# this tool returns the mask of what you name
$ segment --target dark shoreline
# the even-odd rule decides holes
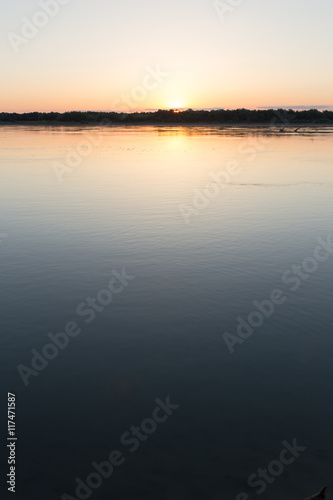
[[[191,122],[169,122],[165,123],[157,122],[149,122],[137,123],[129,122],[91,123],[69,122],[38,122],[34,121],[8,122],[0,121],[0,127],[11,126],[25,126],[48,127],[58,128],[63,127],[78,127],[82,128],[103,127],[117,128],[142,127],[167,127],[171,128],[178,127],[199,127],[224,128],[228,129],[237,128],[246,128],[279,129],[284,128],[284,132],[293,131],[296,129],[309,129],[313,130],[327,128],[333,128],[333,123],[312,124],[306,123],[300,123],[296,122],[292,124],[285,125],[281,124],[259,123],[219,123],[205,122],[201,123]]]
[[[253,110],[243,109],[237,109],[195,110],[191,109],[183,110],[159,110],[151,112],[133,112],[129,113],[86,111],[72,111],[61,113],[55,112],[5,113],[0,111],[0,125],[20,125],[69,126],[162,126],[188,126],[235,127],[273,127],[283,129],[290,127],[325,127],[333,126],[333,111],[312,109],[299,111],[279,109]]]

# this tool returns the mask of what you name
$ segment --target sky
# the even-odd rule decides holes
[[[1,67],[0,90],[0,112],[57,111],[83,110],[126,111],[178,108],[235,108],[296,107],[332,109],[333,67],[332,63],[333,33],[332,26],[333,0],[140,0],[13,0],[6,2],[2,0],[0,6],[0,53]]]

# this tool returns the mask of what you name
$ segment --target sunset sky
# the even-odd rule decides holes
[[[117,2],[108,0],[30,0],[14,0],[0,3],[0,54],[2,66],[0,85],[0,111],[14,112],[83,110],[128,111],[164,108],[316,107],[333,108],[332,92],[333,76],[332,57],[333,41],[332,30],[333,8],[332,0],[237,0],[220,1],[220,8],[211,0],[125,0]],[[27,19],[42,24],[32,33],[33,26],[27,27]],[[229,7],[223,15],[221,6],[224,2],[226,6],[239,3],[237,7]],[[40,7],[45,2],[45,10],[52,9],[52,18]],[[160,71],[160,76],[154,77],[154,71]]]

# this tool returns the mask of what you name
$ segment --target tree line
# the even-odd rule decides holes
[[[256,110],[243,109],[227,110],[223,109],[213,110],[196,110],[190,109],[181,111],[161,109],[153,112],[142,112],[120,113],[114,112],[76,111],[60,113],[55,112],[43,113],[38,112],[22,113],[0,113],[0,123],[73,124],[177,124],[266,124],[277,125],[312,124],[333,124],[333,111],[322,111],[315,109],[297,111],[293,110],[278,109]]]

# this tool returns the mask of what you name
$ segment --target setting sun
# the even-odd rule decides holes
[[[184,106],[184,101],[179,98],[180,99],[171,99],[167,107],[171,109],[178,110],[178,109],[182,109],[186,106]]]

